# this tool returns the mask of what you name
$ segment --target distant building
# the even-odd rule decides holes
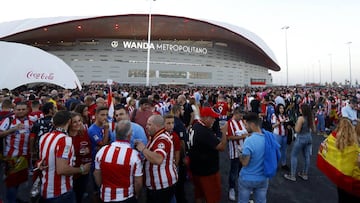
[[[0,24],[0,40],[22,43],[40,48],[57,56],[66,62],[74,71],[82,83],[101,82],[109,78],[116,82],[122,83],[143,85],[146,81],[147,63],[147,46],[151,47],[150,62],[150,85],[169,84],[241,86],[260,86],[272,84],[272,77],[268,70],[279,71],[280,67],[277,62],[273,53],[267,45],[256,35],[242,28],[225,23],[208,20],[195,19],[190,17],[184,17],[164,15],[152,15],[151,44],[147,44],[148,26],[148,14],[129,14],[125,15],[90,17],[67,17],[31,19],[9,22]]]

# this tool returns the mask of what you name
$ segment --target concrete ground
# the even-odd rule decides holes
[[[315,135],[313,138],[313,153],[311,157],[311,161],[309,173],[309,180],[307,181],[297,178],[297,182],[292,182],[284,179],[283,177],[284,171],[280,169],[275,177],[271,179],[267,195],[267,203],[311,203],[315,202],[320,203],[337,203],[337,191],[335,185],[328,180],[316,167],[316,157],[319,145],[324,138],[321,136]],[[229,160],[226,152],[222,152],[220,164],[221,168],[222,188],[222,203],[233,202],[228,199],[228,184]],[[24,202],[28,202],[29,184],[24,184],[20,190],[18,197]],[[185,186],[186,190],[186,195],[188,202],[194,202],[193,190],[193,186],[191,182],[187,182]],[[1,180],[0,187],[0,200],[4,193],[3,180]],[[303,161],[303,157],[299,154],[298,169],[301,169]],[[290,167],[290,160],[289,156],[291,151],[291,145],[288,149],[288,162]],[[89,202],[88,200],[83,202]],[[1,167],[0,172],[1,174]]]
[[[270,180],[267,196],[267,203],[315,203],[337,203],[337,193],[336,186],[321,172],[317,169],[316,164],[317,153],[320,143],[324,140],[324,136],[314,135],[313,138],[313,145],[309,173],[309,180],[307,181],[297,178],[296,182],[289,181],[283,178],[283,175],[288,172],[279,169],[277,175]],[[222,181],[222,203],[233,202],[233,201],[228,200],[228,184],[229,162],[226,152],[221,152],[221,161],[220,161]],[[191,190],[192,186],[189,182],[187,190],[188,194],[187,194],[189,202],[194,202]],[[298,161],[298,171],[301,170],[304,160],[301,154],[299,154]],[[287,153],[288,155],[287,162],[290,168],[290,162],[291,144],[288,148]]]

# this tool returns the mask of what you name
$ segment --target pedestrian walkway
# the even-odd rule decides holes
[[[270,203],[315,203],[313,202],[322,203],[337,203],[337,191],[335,185],[327,179],[327,177],[318,170],[316,166],[317,151],[320,144],[325,138],[319,135],[313,135],[313,153],[311,156],[311,160],[308,179],[307,181],[299,178],[294,182],[286,180],[283,175],[288,172],[280,168],[279,169],[277,175],[270,180],[269,189],[267,195],[267,202]],[[229,162],[226,152],[222,152],[220,155],[221,176],[222,182],[222,203],[232,203],[237,201],[230,201],[228,198],[228,184]],[[193,187],[191,183],[187,183],[185,186],[186,188],[187,198],[189,202],[194,202]],[[302,168],[303,160],[302,156],[300,153],[298,161],[298,172],[301,166]],[[287,162],[290,168],[290,156],[292,145],[288,149],[288,154]]]

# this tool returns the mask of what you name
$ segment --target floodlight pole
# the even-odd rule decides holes
[[[347,41],[348,47],[349,61],[349,74],[350,72],[349,86],[352,87],[352,76],[351,61],[351,50],[350,46],[352,42],[350,40],[348,43]]]
[[[285,26],[280,29],[286,30],[285,31],[285,41],[286,57],[286,84],[287,88],[289,86],[288,75],[288,53],[287,38],[287,29],[291,28],[289,26]]]
[[[319,82],[320,86],[322,82],[321,79],[321,64],[320,60],[318,60],[319,68]]]
[[[146,84],[147,88],[149,85],[150,69],[150,53],[151,45],[150,47],[151,37],[151,21],[152,17],[151,13],[152,7],[152,1],[154,0],[149,0],[149,8],[148,25],[148,33],[147,50],[147,62],[146,79]]]
[[[333,80],[332,64],[332,54],[331,53],[329,54],[330,60],[330,86],[332,86]]]

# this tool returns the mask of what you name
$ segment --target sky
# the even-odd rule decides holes
[[[169,13],[180,16],[190,16],[196,18],[215,20],[232,24],[246,29],[261,37],[273,52],[281,68],[279,72],[270,71],[273,76],[273,83],[279,85],[286,85],[287,81],[289,85],[300,84],[307,82],[326,83],[331,81],[331,74],[333,81],[344,84],[351,76],[353,86],[357,80],[360,85],[360,0],[229,0],[157,0],[151,2],[152,13],[156,14],[165,9]],[[116,15],[126,12],[132,13],[149,11],[149,0],[66,0],[59,1],[46,0],[2,0],[2,10],[0,14],[0,23],[10,21],[31,18],[70,16]],[[288,56],[288,66],[286,66],[286,52]],[[289,26],[285,33],[284,26]],[[285,42],[287,40],[287,53]]]

